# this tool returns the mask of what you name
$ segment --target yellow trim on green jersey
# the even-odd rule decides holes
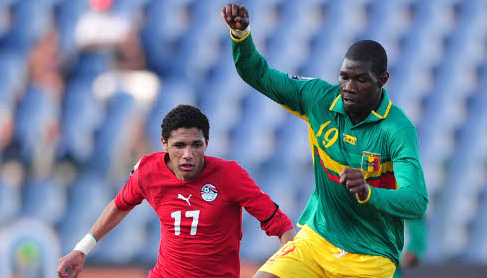
[[[369,192],[366,199],[364,200],[363,201],[358,198],[358,197],[357,195],[357,200],[360,204],[364,204],[368,202],[371,196],[372,190],[371,186],[367,184],[368,188],[369,188]]]
[[[392,103],[389,99],[389,103],[384,115],[383,116],[379,115],[376,111],[372,110],[371,112],[377,117],[380,119],[385,119],[389,113],[390,109],[392,105]]]
[[[231,29],[230,30],[230,35],[232,39],[233,40],[238,43],[238,42],[242,42],[243,41],[250,35],[251,31],[249,30],[245,36],[239,39],[233,36]]]

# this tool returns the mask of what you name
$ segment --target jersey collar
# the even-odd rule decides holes
[[[379,121],[384,119],[388,116],[392,103],[389,98],[388,95],[387,91],[383,88],[383,97],[381,103],[376,111],[373,110],[369,115],[366,120],[365,119],[362,123]],[[345,109],[341,98],[341,94],[339,94],[332,103],[329,109],[329,110],[348,116]]]

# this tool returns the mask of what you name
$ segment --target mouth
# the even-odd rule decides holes
[[[358,104],[358,101],[347,97],[342,97],[344,104],[348,106],[354,106]]]
[[[181,169],[184,171],[189,172],[193,170],[195,166],[193,164],[189,163],[182,163],[184,164],[180,164]]]

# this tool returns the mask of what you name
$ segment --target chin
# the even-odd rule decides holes
[[[188,174],[190,173],[186,174],[182,176],[184,179],[185,180],[190,180],[195,178],[195,177],[194,173]]]

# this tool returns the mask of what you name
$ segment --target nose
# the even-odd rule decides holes
[[[343,87],[343,90],[347,92],[348,93],[356,93],[357,91],[357,85],[355,81],[353,80],[348,80]]]
[[[193,158],[192,152],[193,152],[192,148],[191,146],[187,146],[184,151],[183,157],[184,159],[188,159],[188,160]]]

